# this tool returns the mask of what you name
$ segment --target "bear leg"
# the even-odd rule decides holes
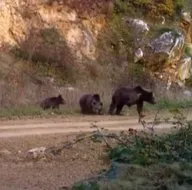
[[[121,110],[122,111],[124,104],[118,104],[117,107],[116,111],[116,115],[120,115]]]

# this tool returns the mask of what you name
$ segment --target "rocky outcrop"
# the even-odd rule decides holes
[[[1,45],[8,44],[11,46],[16,46],[25,50],[31,53],[39,52],[45,55],[45,50],[47,55],[55,56],[58,57],[65,52],[56,53],[59,49],[68,47],[70,49],[66,54],[70,51],[75,54],[78,58],[82,58],[84,56],[90,59],[94,59],[95,47],[95,42],[98,34],[105,24],[107,15],[110,10],[110,6],[111,0],[101,1],[87,1],[83,0],[80,4],[78,1],[70,0],[65,1],[59,0],[50,1],[48,0],[35,0],[31,1],[19,0],[2,0],[0,4],[0,20],[1,24],[0,28],[1,30],[0,39]],[[57,49],[57,50],[51,50],[49,49]]]
[[[152,66],[154,71],[162,71],[171,65],[173,66],[175,65],[176,67],[177,62],[181,59],[185,38],[183,34],[177,31],[170,30],[170,31],[162,33],[162,34],[157,37],[148,44],[148,47],[147,52],[145,57],[148,63],[148,64]]]
[[[112,0],[99,0],[95,1],[89,0],[35,0],[31,1],[23,0],[0,0],[0,27],[1,31],[0,36],[0,49],[11,49],[17,56],[38,62],[52,63],[57,66],[69,64],[75,67],[72,60],[87,60],[92,61],[98,58],[97,49],[98,36],[103,32],[107,23],[108,15],[112,15],[114,5]],[[129,46],[133,45],[135,47],[125,47],[128,49],[133,49],[132,59],[135,63],[142,59],[153,73],[159,73],[159,76],[169,75],[169,80],[174,80],[177,78],[182,81],[189,77],[190,63],[186,64],[186,60],[190,60],[191,52],[189,45],[192,41],[192,30],[191,13],[182,11],[182,19],[178,26],[167,31],[161,33],[153,39],[149,38],[153,23],[149,23],[145,20],[136,17],[132,18],[122,16],[121,22],[124,22],[124,27],[128,26],[127,30],[131,30],[134,43]],[[118,41],[122,43],[116,48],[119,52],[122,44],[128,39],[119,39],[122,37],[117,33]],[[163,28],[166,19],[169,14],[163,15],[156,15],[160,18],[164,20],[160,23]],[[134,2],[129,4],[136,7],[144,2]],[[170,13],[173,13],[174,6],[172,1]],[[186,42],[189,44],[184,50]],[[114,47],[113,39],[111,44]],[[153,7],[156,6],[154,1]],[[116,59],[119,61],[120,56]],[[125,54],[124,50],[121,51]],[[183,53],[185,50],[187,53]]]

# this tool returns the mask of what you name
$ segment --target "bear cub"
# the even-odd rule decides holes
[[[66,103],[62,96],[60,94],[56,97],[51,97],[47,98],[40,103],[40,107],[45,110],[46,109],[52,108],[53,109],[59,109],[59,105],[62,104],[66,104]]]
[[[81,109],[81,113],[84,114],[101,114],[101,112],[103,109],[103,103],[101,101],[100,95],[98,94],[86,94],[84,95],[80,98],[79,103]]]

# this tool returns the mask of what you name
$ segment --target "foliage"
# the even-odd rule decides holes
[[[115,12],[119,14],[129,14],[132,16],[139,16],[138,15],[140,11],[140,14],[151,19],[156,18],[159,16],[164,15],[165,17],[172,18],[177,14],[179,14],[181,10],[185,5],[185,1],[183,0],[129,0],[131,1],[123,0],[116,0],[115,3]]]
[[[78,112],[77,110],[73,110],[73,111],[68,108],[63,107],[58,110],[50,109],[46,110],[42,110],[40,107],[36,106],[27,106],[23,107],[20,107],[2,108],[0,112],[0,118],[11,119],[23,117],[36,117],[34,118],[41,117],[49,117],[55,115],[73,114],[77,114]]]
[[[100,189],[98,184],[96,183],[89,183],[85,184],[81,183],[83,184],[79,184],[73,185],[75,186],[71,189],[74,190],[85,190],[83,189],[90,190],[99,190]]]
[[[151,105],[150,108],[151,108],[155,107],[155,109],[171,109],[180,108],[178,109],[185,108],[191,108],[192,106],[192,101],[190,100],[170,100],[165,98],[160,100],[159,100],[157,104],[152,107]]]
[[[175,164],[167,165],[169,164],[164,164],[152,165],[148,167],[144,167],[135,165],[129,165],[121,164],[123,165],[116,164],[116,166],[120,170],[122,174],[116,178],[112,179],[104,180],[97,182],[97,186],[100,186],[96,189],[105,190],[110,190],[123,189],[128,190],[126,189],[133,190],[173,190],[171,189],[178,190],[184,189],[186,190],[190,190],[192,186],[192,172],[191,174],[192,167],[191,163],[186,164],[182,164],[174,163]],[[81,190],[89,190],[90,184],[91,183],[85,182],[87,183],[82,183],[81,186]],[[80,188],[75,188],[79,185],[77,185],[72,189],[75,190],[79,190]],[[92,184],[95,182],[91,182]]]
[[[185,128],[178,129],[180,130],[177,133],[165,136],[166,137],[158,136],[150,136],[146,134],[144,134],[141,136],[134,136],[133,139],[132,143],[127,145],[126,147],[121,145],[110,151],[110,158],[115,161],[132,164],[146,165],[155,164],[159,162],[165,163],[184,162],[192,162],[192,126],[189,122]]]
[[[112,190],[119,189],[147,189],[151,190],[158,189],[174,189],[178,190],[183,189],[191,189],[192,187],[192,121],[187,121],[180,110],[173,110],[175,122],[173,122],[173,126],[177,127],[177,131],[164,135],[153,135],[143,132],[129,133],[129,137],[121,133],[119,143],[115,148],[109,149],[109,156],[112,162],[110,169],[101,177],[92,178],[84,182],[77,183],[73,189],[76,190],[78,186],[83,190],[88,190],[91,184],[97,184],[97,188],[103,190],[108,189]]]
[[[129,69],[135,67],[139,65],[132,66],[134,61],[134,56],[135,50],[139,47],[145,49],[144,47],[150,39],[156,37],[165,32],[170,31],[177,35],[175,24],[175,15],[179,15],[179,8],[184,6],[185,2],[181,0],[173,1],[175,0],[129,0],[114,0],[114,7],[112,15],[110,16],[106,25],[102,32],[99,33],[97,44],[98,58],[98,62],[103,63],[111,68],[112,66],[116,70],[120,70],[120,67],[124,67],[124,65],[127,65],[126,69],[123,71],[129,75],[125,76],[125,80],[133,82],[135,80],[141,82],[140,75],[135,74],[134,70]],[[129,26],[126,22],[126,18],[138,18],[143,20],[147,22],[150,26],[150,30],[148,35],[136,34],[133,28]],[[159,68],[155,65],[150,66],[150,63],[142,61],[141,66],[148,66],[150,71],[159,70]],[[163,15],[166,19],[166,23],[164,25],[160,25],[161,21]],[[161,66],[165,65],[168,61],[163,58]],[[110,78],[115,81],[117,81],[116,76],[111,76]],[[140,40],[140,44],[135,40],[139,38]],[[115,72],[110,75],[118,75]],[[108,71],[111,73],[112,69]]]

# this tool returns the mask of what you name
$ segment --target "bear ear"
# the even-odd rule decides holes
[[[58,96],[60,99],[62,97],[60,93]]]
[[[135,87],[134,86],[134,90],[136,90],[136,92],[142,92],[143,90],[143,88],[139,85]]]
[[[96,93],[97,94],[93,94],[93,98],[97,100],[100,100],[100,95]]]

